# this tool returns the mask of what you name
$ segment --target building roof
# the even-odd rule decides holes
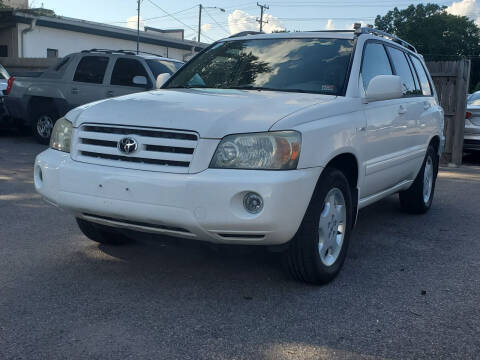
[[[78,19],[60,16],[38,16],[27,10],[0,9],[0,27],[4,27],[20,23],[25,24],[31,24],[32,20],[37,18],[37,26],[40,26],[102,36],[133,41],[137,41],[137,31],[128,28]],[[199,51],[209,45],[205,43],[200,43],[193,41],[176,39],[171,36],[165,35],[157,31],[149,31],[151,32],[140,31],[140,42],[143,43],[181,49]]]

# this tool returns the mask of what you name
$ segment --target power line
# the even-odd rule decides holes
[[[174,15],[191,10],[197,7],[196,5],[189,8],[181,10],[165,15],[153,17],[143,19],[143,21],[147,21],[160,19],[168,17],[172,15]],[[110,22],[106,24],[122,24],[129,23],[129,21],[117,21],[115,22]],[[196,18],[196,15],[195,16]]]
[[[224,26],[217,22],[217,20],[213,18],[213,17],[205,8],[205,11],[207,14],[212,20],[213,21],[223,30],[228,34],[230,34],[230,33]]]
[[[183,25],[196,32],[197,30],[185,23],[168,12],[162,8],[157,4],[151,0],[146,0],[150,3],[157,8],[163,12],[168,16],[172,18]],[[203,35],[207,38],[212,41],[216,41],[210,37],[206,35]]]

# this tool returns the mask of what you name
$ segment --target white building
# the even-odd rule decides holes
[[[7,6],[7,7],[19,9],[28,9],[29,7],[29,1],[27,0],[3,0],[3,4]]]
[[[8,10],[0,10],[0,57],[29,58],[63,57],[68,54],[88,49],[136,50],[137,31],[128,28],[57,16],[37,16],[34,10]],[[183,60],[189,58],[191,54],[204,48],[207,44],[184,40],[183,30],[164,30],[152,28],[146,28],[140,32],[140,50],[157,54],[163,56]]]

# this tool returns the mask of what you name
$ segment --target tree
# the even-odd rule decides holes
[[[480,28],[471,20],[464,16],[455,16],[446,12],[446,7],[435,4],[421,4],[416,6],[412,5],[405,9],[400,10],[396,7],[384,16],[378,15],[375,20],[375,26],[379,29],[395,35],[414,45],[420,53],[430,60],[439,60],[452,59],[456,57],[474,55],[480,54]]]

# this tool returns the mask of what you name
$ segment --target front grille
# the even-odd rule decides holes
[[[86,124],[76,131],[72,153],[75,160],[85,162],[103,165],[153,171],[158,171],[180,173],[187,173],[191,163],[198,140],[197,134],[193,132],[161,129],[93,124]],[[135,139],[138,145],[137,150],[129,154],[120,151],[118,144],[120,140],[128,136]]]

